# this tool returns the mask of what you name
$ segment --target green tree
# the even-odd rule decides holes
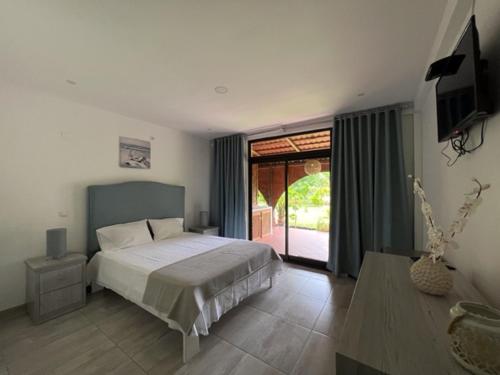
[[[288,187],[289,218],[291,226],[308,227],[315,229],[323,230],[328,227],[329,220],[328,209],[330,198],[330,172],[321,172],[316,174],[305,176],[298,180]],[[326,207],[326,209],[319,219],[314,223],[302,223],[298,214],[298,210],[306,210],[311,207]],[[278,215],[278,222],[284,222],[285,210],[285,193],[283,193],[276,204],[276,211]]]

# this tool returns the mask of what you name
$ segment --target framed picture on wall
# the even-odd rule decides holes
[[[126,137],[119,137],[119,161],[120,167],[129,168],[146,169],[150,169],[151,165],[151,145],[149,141],[145,141]]]

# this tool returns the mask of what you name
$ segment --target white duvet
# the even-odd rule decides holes
[[[182,260],[217,248],[237,240],[221,237],[207,236],[191,233],[184,233],[175,237],[142,245],[121,249],[102,251],[98,252],[90,261],[88,267],[88,276],[90,281],[94,281],[103,286],[109,287],[124,297],[133,301],[142,301],[149,274],[156,270]]]
[[[171,324],[173,323],[160,313],[142,303],[143,298],[149,274],[158,269],[202,253],[207,252],[237,240],[233,239],[189,233],[184,233],[173,238],[123,249],[100,251],[93,256],[88,265],[88,281],[110,289]],[[200,334],[207,335],[209,326],[219,319],[223,314],[260,288],[279,267],[270,265],[245,279],[240,281],[207,303],[194,325],[192,334]],[[174,323],[172,328],[176,328]]]

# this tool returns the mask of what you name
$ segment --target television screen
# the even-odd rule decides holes
[[[438,133],[438,138],[440,142],[448,139],[461,133],[462,130],[471,125],[470,121],[477,112],[478,93],[477,80],[477,65],[479,61],[479,51],[477,31],[475,25],[474,18],[472,18],[453,54],[453,55],[461,57],[461,62],[456,74],[441,77],[436,85],[437,107]]]

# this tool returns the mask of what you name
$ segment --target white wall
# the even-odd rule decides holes
[[[427,88],[417,102],[420,102],[418,110],[422,128],[421,137],[423,181],[425,189],[439,223],[446,229],[454,217],[459,206],[464,201],[464,193],[470,190],[473,186],[470,179],[475,176],[482,182],[492,184],[492,188],[484,193],[484,201],[469,221],[463,233],[456,237],[460,247],[458,250],[450,250],[447,257],[461,272],[465,274],[493,305],[500,307],[500,118],[500,28],[500,3],[496,0],[477,0],[476,5],[476,14],[482,53],[482,57],[489,59],[490,75],[490,87],[497,112],[488,121],[485,142],[483,146],[473,153],[462,158],[451,168],[447,167],[445,158],[441,156],[440,150],[445,145],[437,142],[436,106],[433,85]],[[446,56],[456,43],[464,27],[469,15],[470,1],[459,0],[448,26],[447,34],[440,49],[441,53],[437,58]],[[473,131],[473,141],[478,142],[480,126],[476,126]]]
[[[68,228],[68,248],[72,251],[84,252],[86,243],[86,186],[134,180],[150,180],[186,186],[186,217],[187,225],[197,222],[199,209],[209,209],[209,142],[181,131],[159,126],[15,86],[0,84],[0,311],[24,303],[25,299],[25,273],[23,261],[29,257],[43,255],[45,251],[45,232],[47,228],[63,226]],[[118,141],[120,135],[148,140],[152,137],[152,166],[150,170],[125,169],[118,166]],[[60,217],[59,212],[66,213],[68,217]]]

